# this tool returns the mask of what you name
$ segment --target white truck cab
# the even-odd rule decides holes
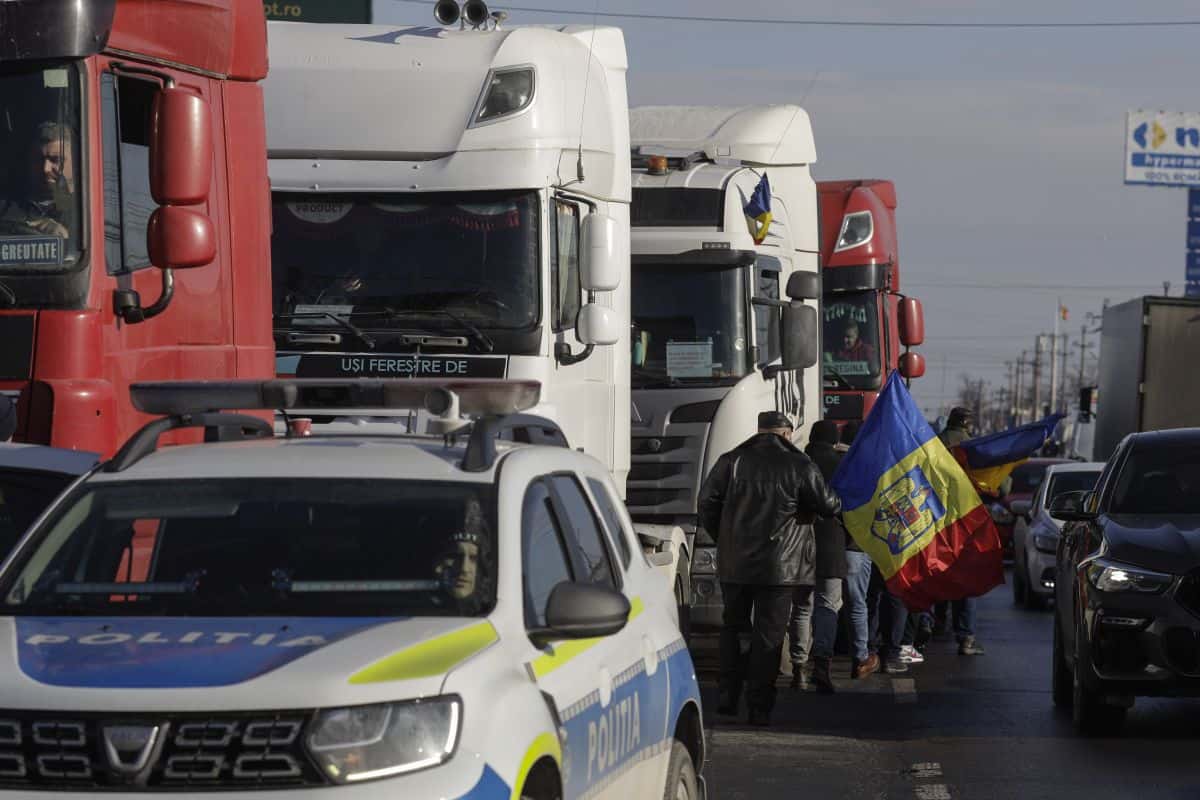
[[[816,184],[809,170],[817,157],[808,113],[794,105],[736,107],[644,107],[630,110],[633,154],[632,253],[632,463],[625,497],[637,522],[682,526],[690,536],[697,533],[696,506],[700,484],[718,458],[755,433],[758,412],[777,409],[794,420],[797,444],[803,446],[809,425],[821,416],[820,374],[814,367],[820,348],[819,226]],[[720,624],[720,600],[711,540],[701,532],[691,564],[692,622],[704,627]],[[770,223],[762,237],[761,222],[748,217],[745,208],[764,178],[771,190]]]
[[[281,380],[262,383],[146,384],[133,388],[135,406],[161,417],[54,503],[0,569],[0,679],[0,797],[55,790],[60,796],[159,797],[218,791],[231,798],[273,796],[351,798],[702,798],[703,729],[694,667],[680,635],[670,589],[643,556],[612,479],[601,462],[565,447],[554,423],[520,413],[538,405],[538,386],[529,381]],[[425,407],[443,423],[444,436],[312,435],[299,419],[280,437],[266,420],[218,409],[333,409]],[[204,427],[208,443],[155,449],[160,434],[188,427]],[[477,420],[464,429],[459,412]]]
[[[624,37],[617,28],[584,26],[455,28],[269,23],[270,71],[264,86],[274,223],[272,247],[277,375],[307,378],[392,377],[532,379],[543,386],[537,413],[560,424],[569,441],[606,465],[623,493],[629,465],[629,236],[630,166]]]

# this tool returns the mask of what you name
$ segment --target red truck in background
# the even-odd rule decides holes
[[[894,184],[886,180],[844,180],[817,182],[821,222],[820,247],[823,289],[823,393],[825,418],[841,423],[865,419],[889,375],[897,369],[906,380],[922,376],[925,370],[924,357],[907,349],[924,342],[924,322],[921,301],[901,294],[895,212],[897,202]]]
[[[260,4],[243,0],[14,0],[0,3],[0,285],[0,391],[18,398],[18,441],[110,454],[148,418],[132,409],[127,386],[141,380],[273,377],[274,357],[270,315],[270,208],[261,81],[267,74],[266,22]]]

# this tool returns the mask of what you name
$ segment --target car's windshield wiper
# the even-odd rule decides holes
[[[838,388],[849,389],[853,389],[854,387],[840,372],[830,365],[826,364],[823,371],[824,375],[832,377],[840,384]]]
[[[487,353],[493,352],[495,348],[494,340],[468,320],[444,308],[414,309],[396,309],[388,307],[383,307],[376,311],[370,311],[353,314],[356,317],[378,315],[390,319],[398,319],[433,315],[446,317],[454,322],[471,336],[482,350]]]
[[[377,342],[374,338],[345,318],[332,312],[326,311],[322,312],[309,312],[276,314],[273,319],[278,320],[317,319],[329,319],[344,330],[357,337],[368,350],[375,350]],[[289,332],[298,333],[304,332],[293,327]]]
[[[0,281],[0,306],[7,307],[15,307],[18,302],[18,295],[6,284]]]

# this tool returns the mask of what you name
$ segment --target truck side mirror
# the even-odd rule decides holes
[[[205,266],[215,260],[217,251],[217,238],[213,224],[209,217],[195,210],[176,206],[161,206],[153,212],[148,223],[147,234],[148,252],[152,263],[162,269],[183,269]]]
[[[816,309],[801,303],[791,303],[783,309],[782,320],[782,348],[781,359],[783,370],[799,370],[814,366],[818,360],[818,317]]]
[[[158,205],[198,205],[208,200],[213,170],[213,150],[211,109],[202,97],[179,87],[169,86],[162,89],[155,99],[152,114],[150,144],[150,179],[152,196]]]
[[[613,309],[593,303],[585,304],[580,310],[576,322],[576,335],[584,345],[599,345],[603,346],[616,344],[620,339],[622,327]]]
[[[796,301],[817,299],[821,296],[820,277],[817,272],[792,272],[788,279],[785,290],[786,295],[792,300]]]
[[[898,369],[902,377],[910,380],[924,376],[926,371],[926,363],[924,357],[920,354],[912,352],[907,352],[900,356]]]
[[[622,266],[620,262],[621,252],[618,239],[618,227],[614,219],[606,215],[594,213],[585,217],[582,222],[581,243],[581,261],[580,265],[581,287],[586,292],[615,291],[621,283]]]
[[[899,304],[899,335],[901,343],[906,347],[919,346],[924,342],[924,326],[923,307],[920,300],[910,297],[903,297]]]

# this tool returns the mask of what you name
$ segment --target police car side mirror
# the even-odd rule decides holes
[[[631,609],[628,599],[621,593],[609,587],[599,585],[564,581],[555,586],[548,598],[545,617],[548,630],[543,638],[556,638],[577,639],[603,637],[618,633],[627,624]]]
[[[1097,515],[1087,509],[1090,492],[1080,491],[1060,494],[1051,501],[1048,512],[1052,518],[1067,522],[1074,522],[1094,520]]]

